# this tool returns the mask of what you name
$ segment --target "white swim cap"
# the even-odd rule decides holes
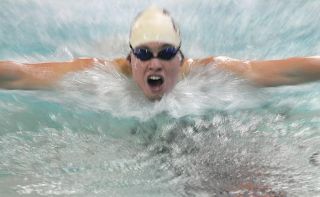
[[[133,48],[145,43],[152,42],[163,42],[177,47],[181,44],[180,32],[178,28],[173,19],[166,10],[159,8],[155,6],[151,6],[139,14],[133,24],[131,28],[130,39],[130,43]]]

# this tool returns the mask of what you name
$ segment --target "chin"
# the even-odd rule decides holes
[[[162,96],[163,97],[162,93],[161,95],[146,95],[146,96],[149,100],[154,101],[161,100]]]
[[[148,87],[143,90],[145,90],[144,93],[146,97],[150,100],[160,100],[167,91],[166,91],[164,87],[163,87],[157,91],[158,90],[152,90],[152,88]]]

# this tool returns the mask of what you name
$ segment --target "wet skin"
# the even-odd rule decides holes
[[[160,99],[165,94],[171,91],[176,84],[178,80],[180,75],[181,61],[181,57],[178,52],[172,59],[168,60],[162,60],[157,58],[153,58],[147,61],[143,61],[139,59],[131,52],[131,58],[132,76],[134,80],[142,90],[146,97],[152,100],[156,100]],[[171,45],[163,43],[155,42],[151,42],[138,46],[140,48],[146,48],[151,50],[154,56],[157,56],[158,52]],[[149,83],[154,79],[159,79],[159,82],[155,83]]]

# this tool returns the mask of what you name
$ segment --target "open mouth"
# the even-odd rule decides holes
[[[164,82],[164,80],[162,76],[156,75],[150,75],[147,80],[147,82],[150,87],[155,87],[153,88],[157,87],[160,87]]]

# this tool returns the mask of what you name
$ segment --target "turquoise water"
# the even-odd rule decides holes
[[[158,102],[148,102],[131,80],[117,73],[107,65],[98,65],[94,69],[67,76],[54,91],[0,91],[0,196],[189,196],[232,196],[247,192],[239,186],[244,183],[251,183],[268,189],[257,189],[255,195],[272,191],[285,193],[289,196],[320,196],[320,86],[319,82],[290,87],[269,88],[259,89],[251,86],[244,80],[210,67],[198,70],[179,83],[173,91]],[[172,1],[155,1],[170,11],[181,27],[183,38],[182,50],[188,57],[204,57],[208,55],[222,55],[242,59],[269,59],[320,54],[319,13],[320,5],[319,1],[272,1],[234,0]],[[89,3],[83,0],[55,1],[44,0],[12,1],[6,0],[1,2],[0,13],[0,59],[28,62],[63,60],[84,56],[110,59],[128,54],[128,34],[132,18],[144,7],[149,6],[151,1],[110,1],[94,0]]]

